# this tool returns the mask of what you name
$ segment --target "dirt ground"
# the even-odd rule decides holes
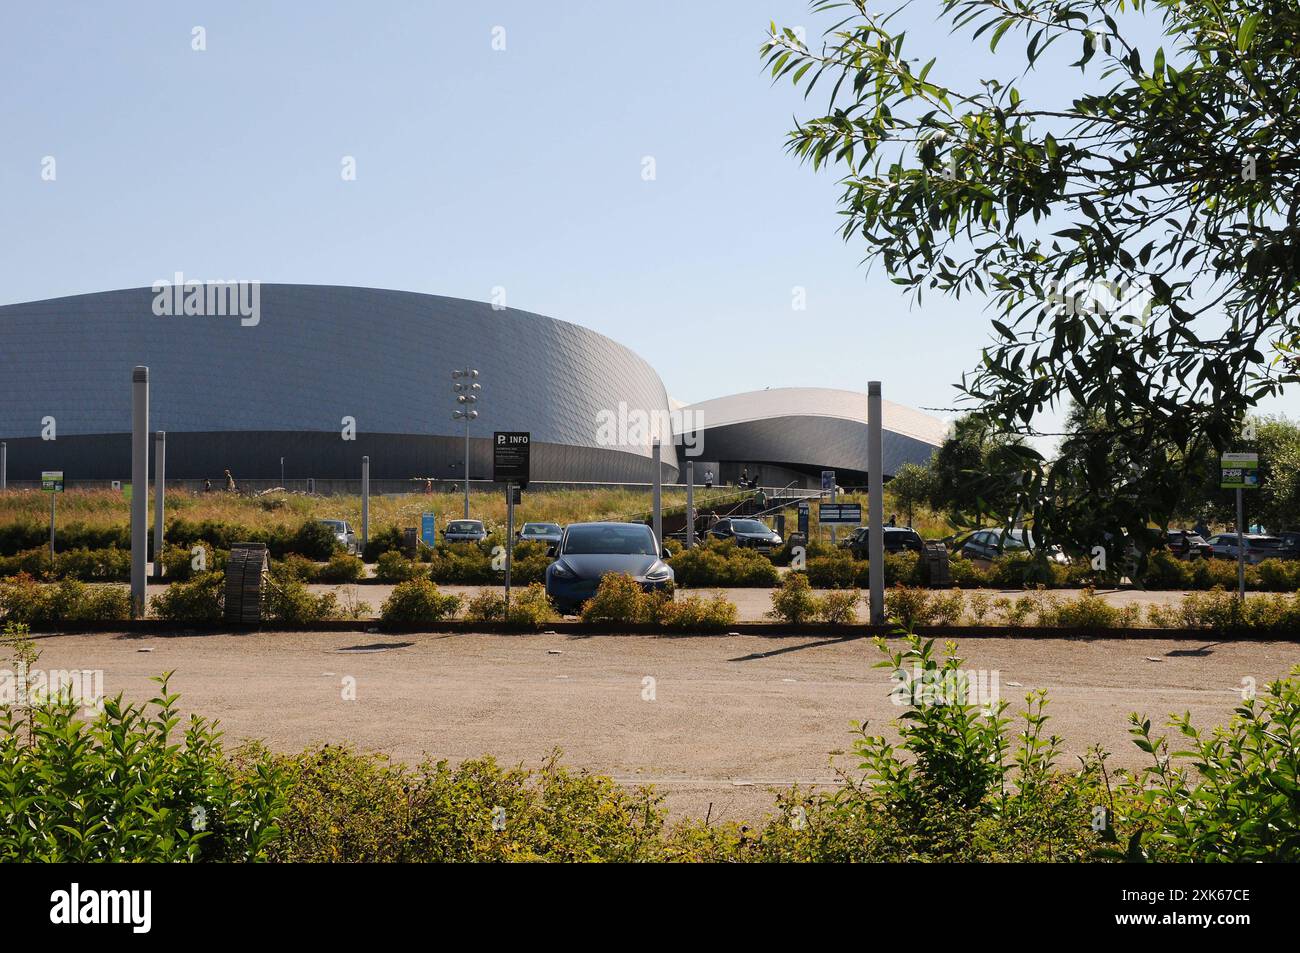
[[[900,711],[889,699],[889,673],[870,667],[880,656],[870,640],[823,637],[422,634],[399,636],[355,632],[177,636],[67,635],[39,637],[40,669],[102,669],[104,693],[149,698],[151,676],[170,669],[185,710],[221,719],[229,741],[258,737],[279,750],[294,751],[315,743],[346,742],[414,763],[426,756],[456,760],[490,753],[505,763],[536,763],[557,746],[568,765],[609,773],[624,783],[654,783],[674,813],[735,819],[760,817],[771,803],[773,786],[835,783],[835,767],[852,768],[850,721],[867,719],[873,731],[892,733],[890,723]],[[1050,691],[1051,728],[1065,741],[1066,765],[1095,742],[1114,752],[1113,765],[1138,766],[1143,758],[1127,738],[1128,713],[1140,711],[1162,725],[1168,713],[1189,711],[1200,726],[1223,723],[1240,700],[1244,679],[1253,678],[1260,687],[1300,662],[1297,642],[1023,639],[972,639],[963,645],[967,668],[996,673],[1000,693],[1017,711],[1030,688]],[[355,678],[355,701],[343,696]]]

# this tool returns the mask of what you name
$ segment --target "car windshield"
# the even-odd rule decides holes
[[[345,532],[345,524],[343,521],[329,520],[321,520],[321,522],[337,533]]]
[[[646,555],[657,555],[652,532],[648,526],[607,525],[570,526],[565,538],[564,553],[577,555],[590,554]]]
[[[1274,549],[1281,548],[1283,542],[1280,538],[1274,537],[1259,537],[1253,538],[1247,537],[1248,547],[1262,549]]]
[[[475,521],[468,521],[463,520],[459,521],[454,521],[449,524],[447,531],[453,533],[471,533],[479,531],[481,524]]]
[[[559,531],[560,527],[556,524],[536,523],[531,523],[525,525],[522,531],[524,535],[542,535],[553,534]]]
[[[761,534],[765,534],[769,532],[767,526],[760,521],[747,519],[741,519],[732,521],[732,526],[735,531],[740,533]]]
[[[1030,548],[1029,544],[1030,540],[1024,530],[1013,530],[1002,535],[1002,548],[1007,551],[1024,550]]]

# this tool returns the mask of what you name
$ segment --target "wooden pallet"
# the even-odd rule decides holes
[[[262,543],[234,543],[227,563],[224,608],[224,618],[227,623],[235,625],[255,626],[260,624],[265,575],[269,568],[267,546]]]

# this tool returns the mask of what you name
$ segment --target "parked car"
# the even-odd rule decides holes
[[[886,554],[908,551],[924,553],[924,540],[915,530],[905,527],[883,527],[884,550]],[[869,558],[869,526],[855,528],[847,538],[839,542],[838,546],[849,550],[855,558],[864,559]]]
[[[1277,534],[1282,541],[1282,545],[1279,550],[1278,558],[1291,559],[1300,559],[1300,531],[1285,531]]]
[[[1243,544],[1246,563],[1256,564],[1270,558],[1286,558],[1288,553],[1283,547],[1283,538],[1276,536],[1257,534],[1245,534],[1240,537],[1235,533],[1223,533],[1212,536],[1207,542],[1210,548],[1210,555],[1216,558],[1238,559],[1239,538]]]
[[[563,528],[558,523],[538,522],[525,522],[516,536],[521,541],[526,541],[540,542],[549,547],[558,544],[562,538]]]
[[[977,531],[954,542],[953,553],[958,556],[987,564],[1003,556],[1020,553],[1032,553],[1036,545],[1028,530],[995,528]],[[1069,559],[1058,545],[1048,548],[1047,556],[1050,561],[1060,564],[1068,564]]]
[[[1207,541],[1194,531],[1186,530],[1167,530],[1165,539],[1166,545],[1172,555],[1180,559],[1186,559],[1207,558],[1211,553],[1211,547]]]
[[[336,541],[350,554],[356,554],[358,547],[358,541],[355,533],[349,523],[343,520],[323,519],[318,521],[325,525],[334,533]]]
[[[572,524],[565,529],[560,542],[551,549],[555,560],[547,568],[545,575],[546,591],[561,613],[571,614],[595,594],[601,579],[607,573],[626,573],[648,591],[670,589],[674,581],[674,572],[666,561],[669,557],[667,549],[661,547],[650,527],[639,523],[594,522]]]
[[[443,535],[443,540],[448,543],[479,542],[487,538],[488,533],[481,520],[468,519],[450,520]]]
[[[717,539],[732,539],[740,546],[758,549],[765,552],[781,546],[783,542],[782,537],[760,520],[749,518],[725,518],[720,520],[706,531],[706,537]]]

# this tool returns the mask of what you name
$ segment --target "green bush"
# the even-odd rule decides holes
[[[429,570],[420,562],[407,558],[401,551],[391,550],[380,554],[377,561],[375,573],[375,578],[384,583],[399,583],[427,577]]]
[[[380,554],[389,551],[401,551],[405,544],[404,536],[400,527],[390,526],[371,533],[362,553],[363,561],[368,562],[376,562]]]
[[[164,578],[170,582],[187,581],[200,572],[223,571],[228,554],[214,550],[208,543],[196,543],[186,547],[171,545],[164,546],[163,556]],[[202,563],[206,568],[197,570],[194,565],[196,557],[195,548],[202,548]]]
[[[280,579],[295,580],[305,583],[313,583],[318,581],[320,567],[316,561],[294,553],[290,553],[272,562],[270,567],[273,575]]]
[[[158,619],[177,622],[213,622],[222,620],[225,580],[225,572],[208,572],[195,575],[188,580],[170,583],[164,592],[150,599],[151,614]]]
[[[865,572],[866,563],[855,559],[845,551],[839,551],[831,555],[814,557],[807,560],[805,571],[810,587],[821,589],[848,589],[855,585],[860,568]]]
[[[735,587],[758,588],[775,586],[780,581],[780,574],[769,558],[753,548],[739,547],[731,540],[709,540],[672,556],[671,563],[677,585],[689,588]]]
[[[40,624],[78,622],[86,623],[124,621],[132,617],[130,592],[126,587],[109,585],[88,585],[77,580],[67,579],[52,585],[40,584],[25,573],[0,582],[0,616],[9,621],[27,624]]]
[[[324,566],[320,567],[316,573],[316,581],[322,583],[336,584],[355,583],[364,578],[365,570],[364,564],[361,558],[339,550],[331,556]]]
[[[817,601],[817,615],[820,621],[830,624],[849,624],[857,622],[856,607],[860,594],[856,588],[850,591],[830,591],[820,596]]]
[[[656,594],[657,602],[653,612],[655,620],[666,627],[680,629],[705,630],[728,628],[736,622],[738,611],[736,605],[725,598],[721,592],[715,592],[708,598],[693,593],[676,599],[665,593]]]
[[[277,818],[280,836],[272,849],[274,858],[286,862],[630,861],[656,857],[664,820],[658,798],[646,791],[628,789],[606,777],[567,770],[558,764],[558,752],[536,770],[501,768],[492,757],[464,761],[454,769],[445,761],[424,763],[412,770],[373,755],[362,755],[345,748],[329,747],[273,759],[276,773],[289,778],[284,812]],[[261,764],[266,755],[254,751],[252,763]]]
[[[434,623],[454,616],[459,609],[461,600],[454,595],[440,593],[436,585],[426,578],[417,578],[398,584],[381,606],[381,621],[390,624],[414,625]]]
[[[328,560],[340,546],[333,529],[321,521],[312,519],[301,524],[293,538],[292,551],[317,561]]]
[[[299,625],[339,619],[342,614],[339,608],[336,595],[332,592],[314,596],[307,589],[306,584],[297,578],[268,575],[265,581],[262,618],[272,621],[294,625]]]
[[[476,595],[467,603],[465,617],[469,621],[489,623],[507,622],[518,625],[536,626],[553,622],[560,618],[541,583],[533,583],[513,592],[509,612],[507,612],[503,594],[493,590],[483,590]]]
[[[624,573],[607,573],[602,577],[595,595],[582,606],[580,615],[582,622],[597,623],[640,623],[653,621],[653,600],[632,577]]]
[[[1238,706],[1228,726],[1204,734],[1191,723],[1190,713],[1174,717],[1168,724],[1177,732],[1176,751],[1171,751],[1166,736],[1152,734],[1150,720],[1134,714],[1131,719],[1131,734],[1137,747],[1151,756],[1151,764],[1134,776],[1124,779],[1119,790],[1133,801],[1129,825],[1134,831],[1124,856],[1154,862],[1207,862],[1250,863],[1300,860],[1300,759],[1296,758],[1295,740],[1300,734],[1300,671],[1297,667],[1288,678],[1270,683],[1262,695],[1248,697]]]
[[[1044,599],[1040,606],[1037,621],[1039,626],[1085,629],[1105,629],[1135,626],[1139,620],[1141,611],[1138,605],[1116,606],[1107,602],[1089,587],[1076,597],[1063,600],[1052,598]]]
[[[780,587],[774,590],[771,596],[772,609],[766,615],[770,618],[792,624],[800,624],[814,620],[820,608],[817,598],[812,591],[806,574],[792,571],[787,573]]]
[[[886,613],[889,618],[909,630],[917,626],[929,625],[933,621],[935,609],[929,591],[923,588],[895,585],[886,591],[885,602]]]
[[[479,585],[489,585],[503,581],[504,562],[501,571],[494,570],[492,563],[491,549],[482,544],[468,543],[440,544],[432,555],[430,561],[429,576],[433,581],[444,584]]]
[[[120,697],[104,701],[103,710],[87,722],[74,700],[51,701],[31,710],[11,706],[0,711],[0,788],[6,795],[0,807],[0,861],[83,862],[129,861],[154,863],[263,860],[278,835],[276,821],[283,800],[277,776],[263,764],[240,778],[230,770],[222,750],[219,733],[206,721],[193,715],[182,734],[174,730],[181,717],[164,676],[158,695],[144,705],[126,704]]]

